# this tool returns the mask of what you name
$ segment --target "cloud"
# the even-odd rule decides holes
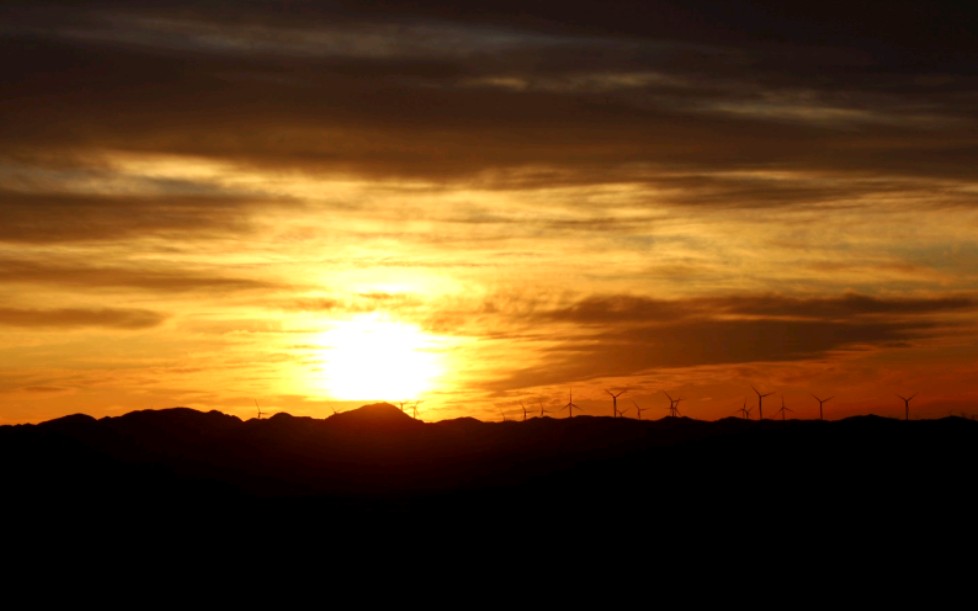
[[[211,4],[164,11],[155,3],[104,3],[81,9],[55,4],[30,9],[16,2],[0,40],[0,57],[15,57],[0,88],[0,154],[11,159],[54,149],[73,156],[106,149],[206,157],[271,167],[431,180],[477,180],[540,169],[548,181],[653,180],[663,172],[713,173],[719,170],[773,168],[971,181],[978,152],[974,142],[973,67],[957,58],[973,54],[973,41],[949,8],[909,10],[887,6],[886,28],[861,28],[851,15],[816,8],[766,11],[761,3],[741,2],[736,11],[706,3],[616,3],[616,8],[536,6],[508,13],[499,6],[470,11],[435,2],[370,10],[348,4],[286,8]],[[678,202],[728,206],[730,201],[792,204],[834,195],[827,186],[755,184],[729,194],[697,193]]]
[[[708,318],[738,316],[742,317],[811,319],[823,321],[844,321],[876,315],[919,315],[963,312],[978,308],[978,301],[968,295],[955,295],[930,298],[895,298],[887,299],[852,293],[839,296],[803,298],[772,294],[766,295],[735,295],[723,297],[692,298],[683,300],[661,300],[639,296],[622,295],[589,297],[567,307],[539,313],[548,319],[585,324],[624,324],[639,323],[652,324],[690,318]]]
[[[307,312],[312,312],[331,311],[344,308],[345,304],[338,300],[330,298],[306,298],[304,299],[297,299],[282,303],[281,307],[286,310],[293,310]]]
[[[541,315],[554,320],[586,324],[626,323],[633,322],[651,322],[680,319],[702,309],[682,301],[659,300],[641,297],[616,295],[607,297],[590,297],[566,308],[549,311]]]
[[[128,330],[140,330],[158,326],[164,322],[167,316],[149,310],[135,309],[103,308],[98,309],[78,308],[40,309],[0,308],[0,325],[28,328],[56,328],[63,329],[95,327]]]
[[[899,346],[937,332],[937,325],[928,321],[900,322],[845,322],[782,320],[693,320],[650,326],[638,326],[627,329],[609,329],[585,334],[553,350],[545,365],[522,370],[507,378],[493,382],[489,387],[497,390],[553,384],[563,384],[595,378],[632,375],[655,368],[674,368],[710,365],[803,360],[826,356],[830,352],[868,347]]]
[[[334,312],[359,313],[390,309],[396,309],[403,312],[424,302],[416,295],[408,293],[388,293],[379,292],[358,293],[342,299],[326,297],[313,297],[296,299],[280,302],[277,306],[288,311],[313,312]]]
[[[31,393],[47,394],[50,393],[62,393],[69,390],[61,387],[47,386],[29,386],[22,389]]]
[[[626,376],[653,369],[817,359],[837,351],[900,346],[947,334],[951,323],[933,318],[950,313],[966,313],[978,309],[978,301],[965,295],[914,299],[884,299],[852,294],[837,297],[804,299],[779,296],[737,296],[666,301],[632,296],[590,297],[568,307],[536,312],[537,320],[580,324],[578,332],[568,332],[574,337],[552,348],[543,366],[525,369],[489,385],[495,390],[570,382],[609,376]]]
[[[244,230],[248,225],[250,211],[260,200],[215,196],[192,196],[170,195],[148,196],[96,195],[53,193],[33,193],[2,191],[0,195],[0,241],[32,243],[84,241],[119,240],[151,236],[176,238],[203,237]]]
[[[47,284],[74,288],[130,288],[162,293],[202,291],[242,291],[277,287],[273,282],[231,277],[222,275],[200,272],[189,269],[168,268],[162,269],[147,268],[45,263],[22,259],[0,259],[0,284]]]
[[[887,316],[941,314],[970,311],[978,308],[978,301],[969,296],[958,295],[929,298],[899,298],[885,299],[857,294],[848,294],[840,297],[812,298],[795,298],[780,296],[741,297],[725,299],[705,300],[706,304],[732,313],[763,316],[791,317],[827,320],[848,320],[873,316]]]

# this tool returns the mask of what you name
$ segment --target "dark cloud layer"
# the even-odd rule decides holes
[[[846,320],[875,315],[894,317],[905,315],[943,314],[976,310],[978,303],[975,299],[962,295],[933,298],[903,298],[885,299],[856,294],[850,294],[838,297],[801,299],[778,296],[768,296],[710,300],[706,301],[718,308],[741,314],[765,316],[793,317],[832,320]]]
[[[55,264],[26,260],[0,260],[0,284],[39,284],[70,287],[74,290],[81,288],[128,288],[163,293],[198,291],[236,291],[260,289],[266,290],[277,286],[270,282],[231,277],[185,269],[169,268],[165,269],[69,264]]]
[[[612,175],[646,181],[661,167],[695,171],[770,168],[876,173],[971,180],[978,152],[974,98],[978,76],[974,30],[962,25],[971,14],[946,4],[872,3],[836,12],[812,3],[790,8],[765,2],[709,3],[640,2],[513,5],[504,1],[466,10],[443,3],[383,3],[368,9],[360,3],[103,3],[81,9],[58,5],[9,5],[0,43],[6,77],[0,87],[0,154],[13,158],[37,150],[83,151],[102,148],[198,155],[258,164],[387,176],[454,178],[529,167],[565,169],[578,180],[601,181]],[[797,200],[789,191],[756,199],[780,206]]]
[[[242,230],[248,226],[249,214],[258,201],[220,196],[159,195],[154,196],[88,195],[57,193],[29,193],[0,190],[0,241],[30,243],[121,240],[155,235],[174,238],[204,237]]]
[[[573,339],[552,350],[546,366],[525,370],[496,384],[498,389],[561,383],[607,376],[630,376],[648,369],[799,360],[823,357],[833,351],[899,346],[947,333],[947,322],[937,323],[932,316],[950,313],[966,313],[978,309],[978,301],[966,296],[949,296],[930,299],[882,299],[860,295],[846,295],[841,297],[804,299],[775,296],[736,296],[724,298],[663,301],[632,296],[592,297],[567,308],[536,314],[542,318],[580,324],[582,329]]]
[[[735,296],[681,300],[660,300],[637,296],[589,297],[569,307],[540,314],[551,319],[589,325],[614,324],[619,325],[637,323],[652,324],[690,318],[727,316],[773,318],[794,318],[827,321],[845,321],[875,315],[889,316],[939,314],[970,311],[978,308],[978,301],[969,296],[961,295],[926,298],[883,299],[859,294],[848,294],[835,297],[796,298],[778,295],[765,295]]]
[[[92,309],[88,308],[34,309],[6,308],[0,307],[0,325],[17,327],[63,329],[96,327],[127,330],[137,330],[155,327],[163,323],[167,316],[156,312],[139,309],[105,308]]]
[[[627,376],[652,369],[798,360],[821,357],[832,351],[874,346],[895,346],[923,336],[935,326],[931,323],[919,320],[911,323],[887,322],[853,322],[758,320],[708,320],[701,319],[651,326],[638,326],[627,329],[611,329],[586,335],[554,352],[546,366],[522,371],[498,384],[498,388],[524,387],[548,384],[560,384],[608,376]]]
[[[857,46],[885,58],[916,54],[916,62],[944,59],[937,51],[974,50],[975,35],[971,25],[977,10],[966,4],[943,2],[926,3],[873,0],[853,5],[837,5],[807,0],[786,4],[772,0],[734,0],[720,3],[710,0],[587,0],[570,3],[547,0],[528,3],[511,0],[495,0],[471,6],[442,0],[384,0],[367,3],[351,0],[270,0],[246,2],[227,0],[190,1],[184,0],[95,0],[84,3],[84,10],[68,0],[42,2],[12,0],[4,4],[10,13],[23,15],[26,11],[43,12],[49,21],[77,24],[81,15],[122,12],[230,25],[273,25],[278,27],[307,28],[331,22],[347,27],[365,22],[382,24],[447,23],[474,28],[528,31],[546,34],[602,35],[625,39],[679,39],[701,44],[713,42],[748,45],[792,43],[801,46]],[[63,11],[74,7],[74,14]]]

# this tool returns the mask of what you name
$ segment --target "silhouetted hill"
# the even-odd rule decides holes
[[[411,417],[392,404],[386,403],[369,404],[353,410],[335,414],[326,419],[330,426],[350,431],[362,431],[371,432],[403,430],[421,426],[422,422]]]
[[[375,404],[322,419],[277,414],[266,420],[244,420],[213,411],[205,413],[185,408],[138,412],[98,420],[78,414],[36,425],[0,426],[0,459],[17,467],[5,483],[6,493],[27,505],[68,506],[166,505],[268,499],[314,502],[328,512],[361,517],[379,512],[418,515],[451,513],[485,520],[508,511],[556,516],[573,506],[573,513],[638,511],[664,518],[675,512],[701,512],[714,507],[745,520],[759,507],[788,507],[799,516],[836,515],[842,506],[876,513],[924,497],[934,506],[949,506],[968,498],[973,470],[978,462],[978,422],[959,418],[908,422],[876,417],[861,417],[831,422],[724,419],[713,423],[673,417],[651,422],[588,416],[567,419],[535,418],[522,422],[485,423],[469,418],[425,424],[389,404]]]

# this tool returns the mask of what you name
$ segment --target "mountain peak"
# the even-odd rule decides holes
[[[392,427],[421,425],[420,421],[416,420],[390,403],[381,402],[362,406],[352,410],[335,414],[327,419],[332,424],[352,426],[377,427]]]

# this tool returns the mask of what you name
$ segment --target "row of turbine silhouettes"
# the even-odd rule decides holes
[[[608,389],[604,391],[612,398],[612,417],[619,418],[624,416],[631,408],[620,409],[618,405],[618,398],[629,391],[625,389]],[[678,417],[682,416],[678,405],[684,400],[681,396],[675,398],[665,391],[660,391],[669,401],[668,411],[670,417]],[[757,409],[758,419],[764,419],[763,410],[763,400],[776,392],[763,393],[751,384],[751,388],[757,396]],[[572,388],[568,394],[568,402],[558,410],[567,410],[569,418],[574,416],[574,410],[586,411],[574,402]],[[819,420],[824,420],[824,404],[836,397],[832,396],[823,398],[813,393],[809,393],[818,404],[819,412]],[[741,415],[745,419],[750,419],[754,406],[749,406],[746,397],[742,406],[732,413]],[[916,397],[917,392],[907,396],[895,395],[904,402],[905,414],[905,419],[909,421],[910,405],[911,400]],[[781,416],[782,421],[786,419],[789,412],[793,414],[794,410],[786,406],[782,392],[780,408],[775,413]],[[637,415],[637,419],[641,420],[643,412],[651,408],[640,406],[634,399],[632,403]],[[539,403],[539,416],[542,417],[551,412],[544,407],[541,399]],[[524,401],[520,401],[524,421],[530,413]],[[505,414],[500,410],[501,417],[506,420]]]

